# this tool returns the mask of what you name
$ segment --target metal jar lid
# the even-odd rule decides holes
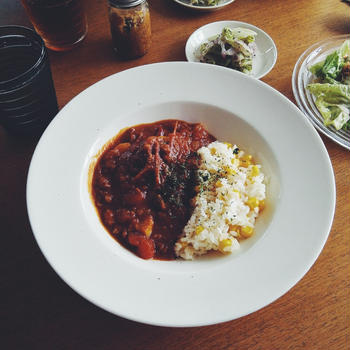
[[[136,6],[146,1],[147,0],[109,0],[109,4],[112,6],[120,8],[128,8]]]

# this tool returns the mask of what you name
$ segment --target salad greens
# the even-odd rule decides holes
[[[253,60],[256,48],[255,39],[256,33],[250,29],[242,28],[232,28],[224,27],[222,32],[200,46],[198,57],[201,62],[213,64],[231,68],[248,74],[251,73]]]
[[[308,84],[307,88],[315,97],[315,103],[317,107],[324,119],[324,124],[327,126],[333,125],[337,131],[341,129],[346,130],[350,128],[350,40],[346,40],[339,49],[330,54],[322,61],[315,64],[309,68],[310,72],[314,74],[317,78],[316,83]]]
[[[219,0],[191,0],[190,3],[191,5],[200,6],[214,6],[218,4]]]

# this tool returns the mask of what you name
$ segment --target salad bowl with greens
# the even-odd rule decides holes
[[[199,46],[196,54],[200,62],[214,64],[234,69],[242,72],[248,74],[252,73],[253,59],[255,57],[256,47],[255,38],[257,33],[250,29],[238,27],[234,28],[224,27],[221,32],[221,33],[211,38]]]
[[[220,21],[207,24],[199,28],[191,34],[186,43],[185,52],[187,60],[191,62],[199,62],[209,64],[217,65],[242,72],[255,78],[259,79],[269,73],[275,64],[277,59],[277,49],[271,37],[261,29],[248,23],[236,21]]]
[[[296,101],[299,107],[318,130],[345,148],[350,149],[350,41],[347,35],[343,35],[320,42],[312,46],[301,55],[295,66],[292,79],[293,91]]]
[[[208,11],[217,10],[222,8],[230,4],[236,0],[173,0],[177,3],[183,6],[194,10],[203,11]]]

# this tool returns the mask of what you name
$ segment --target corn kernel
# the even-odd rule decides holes
[[[216,152],[216,147],[215,149],[214,147],[210,149],[211,156],[212,154],[213,156]]]
[[[226,174],[231,175],[237,174],[236,173],[236,171],[234,169],[227,166],[224,166],[223,168]]]
[[[241,158],[241,160],[250,161],[252,161],[252,155],[248,154],[247,155],[243,155]]]
[[[215,186],[218,188],[223,186],[222,182],[219,180],[217,182],[216,180]]]
[[[240,164],[240,160],[236,158],[231,158],[231,162],[233,166],[237,166],[237,168]]]
[[[259,167],[255,165],[253,165],[251,169],[251,176],[254,177],[259,175],[260,173]]]
[[[241,230],[241,234],[246,238],[248,238],[252,236],[254,229],[253,231],[253,227],[249,226],[243,226]]]
[[[205,229],[201,226],[197,226],[195,230],[196,235],[198,235]]]
[[[240,166],[246,168],[250,167],[248,166],[251,165],[251,161],[247,159],[243,159],[243,157],[240,161]]]
[[[219,250],[223,252],[226,247],[230,247],[232,245],[232,241],[229,239],[225,239],[221,241],[220,240],[219,246]]]
[[[251,209],[253,209],[259,206],[259,200],[255,197],[249,197],[246,203],[250,208]]]
[[[259,211],[262,211],[265,207],[265,200],[261,200],[260,202],[259,200]]]

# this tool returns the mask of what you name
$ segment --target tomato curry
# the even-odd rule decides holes
[[[92,181],[92,195],[101,221],[112,237],[128,249],[144,259],[154,258],[159,259],[175,259],[174,246],[192,213],[191,199],[195,196],[196,176],[199,160],[196,151],[203,146],[207,146],[216,139],[209,134],[201,124],[193,124],[178,120],[165,120],[150,124],[144,124],[129,128],[114,138],[100,156],[95,166]]]

